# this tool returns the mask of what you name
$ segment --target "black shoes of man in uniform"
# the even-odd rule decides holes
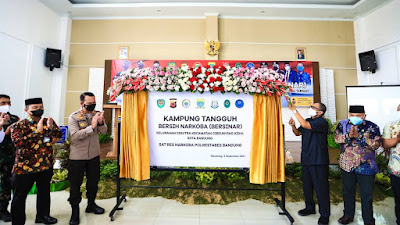
[[[51,224],[55,224],[59,221],[55,218],[50,216],[45,216],[41,218],[37,217],[36,216],[35,223]]]
[[[105,210],[104,209],[93,202],[89,202],[87,207],[85,211],[86,213],[103,214],[104,214]],[[72,214],[69,223],[69,225],[78,225],[80,222],[79,209],[79,205],[77,206],[72,206]]]
[[[88,205],[85,211],[87,213],[102,214],[105,212],[103,208],[97,205],[96,204],[95,202],[91,202],[89,203],[88,204]]]

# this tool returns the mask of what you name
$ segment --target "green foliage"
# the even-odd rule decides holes
[[[214,172],[196,172],[196,179],[198,184],[210,184],[212,183],[215,178],[216,180],[216,173]]]
[[[229,182],[232,183],[233,183],[238,180],[241,180],[245,178],[246,177],[241,174],[242,173],[233,172],[229,172],[231,173],[227,173],[225,174],[224,172],[224,174]]]
[[[100,144],[105,143],[111,140],[112,140],[112,136],[111,135],[107,133],[103,135],[103,134],[99,132],[98,134],[99,138],[99,142]]]
[[[64,169],[55,169],[53,170],[53,174],[52,178],[51,183],[56,183],[60,182],[65,181],[68,179],[68,170]]]
[[[177,179],[182,179],[180,178],[184,179],[191,180],[196,180],[196,173],[194,172],[178,171],[176,171],[172,173],[173,177]]]
[[[382,185],[386,187],[390,187],[391,185],[390,178],[382,173],[377,173],[375,176],[375,183]]]
[[[340,145],[335,142],[335,134],[328,134],[328,146],[335,149],[340,149]]]
[[[172,174],[172,172],[170,171],[150,171],[150,179],[164,179]]]
[[[388,174],[387,167],[389,160],[390,159],[383,154],[379,154],[381,155],[376,155],[376,162],[380,172],[384,174],[385,175],[387,175]]]
[[[293,177],[297,177],[301,178],[302,176],[302,168],[300,163],[292,163],[294,164],[289,164],[285,166],[285,170],[286,176]]]
[[[329,169],[329,178],[337,179],[341,179],[341,171],[340,169],[336,170],[333,170],[330,166]]]
[[[172,173],[172,176],[177,179],[183,179],[195,181],[199,184],[210,184],[217,180],[218,181],[225,181],[231,183],[246,178],[241,173],[235,172],[194,172],[180,171],[176,171]],[[215,168],[210,168],[213,169],[217,169]]]
[[[100,163],[100,179],[103,180],[107,178],[112,178],[116,176],[117,176],[117,171],[118,167],[117,165],[117,161],[113,160],[105,159],[107,160],[102,160]]]
[[[56,158],[60,159],[61,164],[61,168],[67,168],[69,159],[70,151],[70,139],[66,139],[68,140],[66,142],[62,144],[58,144],[58,143],[53,145],[53,152],[54,158]]]

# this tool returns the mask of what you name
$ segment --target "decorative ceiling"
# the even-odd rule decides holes
[[[154,1],[150,0],[96,0],[68,0],[74,4],[105,4],[128,3],[180,3],[184,2],[203,3],[209,2],[216,3],[216,2],[223,3],[254,3],[275,4],[307,4],[330,5],[354,5],[361,0],[208,0],[204,1],[192,0],[158,0]]]
[[[293,20],[336,20],[351,21],[361,17],[389,2],[394,0],[228,0],[208,0],[204,1],[192,0],[85,0],[38,0],[50,8],[59,13],[70,13],[73,19],[135,19],[174,18],[203,18],[207,15],[217,15],[221,18],[266,19]]]

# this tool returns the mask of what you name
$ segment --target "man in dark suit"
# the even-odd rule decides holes
[[[313,197],[313,192],[315,191],[317,196],[319,208],[320,217],[318,221],[318,225],[325,225],[329,224],[330,208],[329,185],[328,177],[329,175],[329,163],[328,144],[327,137],[329,128],[329,124],[323,117],[326,111],[326,106],[321,103],[315,103],[309,107],[309,118],[305,120],[298,112],[295,106],[288,101],[288,107],[294,114],[301,126],[296,129],[295,122],[291,117],[289,124],[292,128],[293,133],[297,136],[302,136],[302,146],[301,159],[302,171],[303,191],[305,199],[306,208],[299,211],[298,214],[302,216],[307,216],[311,214],[315,214],[315,203]]]

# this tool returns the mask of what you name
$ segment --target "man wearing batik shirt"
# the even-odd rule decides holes
[[[337,221],[342,224],[347,224],[353,221],[355,212],[355,205],[356,183],[358,183],[361,196],[362,214],[365,225],[376,224],[373,215],[373,190],[375,174],[379,172],[375,158],[375,151],[380,145],[380,134],[379,127],[375,124],[365,119],[366,116],[364,106],[352,105],[349,109],[349,119],[340,121],[336,129],[335,142],[341,145],[341,152],[339,160],[339,164],[342,171],[342,177],[343,189],[342,191],[344,203],[344,215]]]
[[[388,167],[388,171],[390,174],[391,184],[395,199],[395,212],[397,220],[397,224],[400,225],[400,105],[398,105],[396,113],[397,119],[396,121],[389,122],[384,128],[382,137],[383,139],[383,147],[388,150],[390,150],[390,155]]]
[[[0,220],[7,222],[11,221],[11,216],[7,209],[11,199],[12,179],[12,169],[14,162],[15,154],[14,156],[15,149],[11,139],[11,125],[19,120],[18,116],[8,113],[11,106],[11,101],[9,95],[0,94],[0,117],[6,122],[1,126],[4,133],[4,138],[2,142],[0,140]]]
[[[12,140],[16,148],[14,165],[13,170],[14,175],[13,186],[14,194],[11,205],[12,224],[24,224],[26,219],[25,210],[25,204],[27,196],[32,187],[35,182],[38,190],[37,195],[37,210],[35,223],[53,224],[57,223],[57,219],[50,216],[50,184],[53,173],[53,151],[52,146],[63,134],[51,117],[47,118],[42,117],[43,113],[43,103],[41,98],[25,99],[25,112],[29,113],[29,117],[16,123],[12,126],[11,131]]]

